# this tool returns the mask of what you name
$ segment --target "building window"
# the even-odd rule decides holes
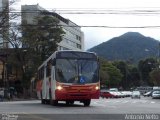
[[[76,39],[80,41],[81,41],[81,37],[77,35],[76,34]]]
[[[81,45],[79,44],[77,44],[77,48],[81,49]]]

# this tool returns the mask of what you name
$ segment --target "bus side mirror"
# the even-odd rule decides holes
[[[55,66],[56,64],[56,60],[54,58],[52,61],[52,65]]]

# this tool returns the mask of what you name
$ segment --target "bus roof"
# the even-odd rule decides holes
[[[56,51],[48,58],[37,68],[40,69],[42,67],[46,64],[47,64],[48,61],[55,58],[57,53],[61,53],[70,52],[75,52],[88,53],[96,55],[96,53],[92,52],[85,51],[71,50],[59,50],[61,51]]]

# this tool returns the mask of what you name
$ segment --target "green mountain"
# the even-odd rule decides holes
[[[159,46],[158,48],[159,42],[159,41],[154,39],[150,37],[147,37],[139,33],[135,32],[128,32],[118,37],[113,38],[108,41],[102,43],[88,50],[89,51],[91,51],[97,53],[99,57],[100,56],[103,57],[109,60],[123,60],[127,61],[128,60],[132,60],[132,62],[137,62],[141,59],[143,59],[149,57],[156,57],[158,56]]]

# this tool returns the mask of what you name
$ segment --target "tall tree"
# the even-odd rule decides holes
[[[134,64],[131,64],[131,61],[125,61],[127,62],[123,61],[114,61],[113,64],[115,66],[120,70],[123,75],[122,81],[120,82],[120,86],[124,89],[130,89],[132,87],[136,87],[140,85],[140,77],[139,72],[137,68]]]
[[[130,89],[131,88],[135,88],[139,86],[140,86],[140,75],[138,70],[137,67],[133,66],[131,68],[130,66],[128,77],[128,88]]]
[[[108,63],[106,68],[107,70],[107,72],[109,76],[108,83],[109,87],[113,87],[111,86],[115,87],[119,87],[119,84],[122,79],[123,75],[121,73],[119,69],[118,69],[110,63]]]
[[[108,61],[104,60],[106,59],[100,58],[99,62],[100,60],[100,75],[101,85],[102,89],[104,87],[105,89],[106,85],[106,81],[108,81],[109,77],[109,76],[107,72],[107,67]]]
[[[112,64],[111,62],[107,61],[106,60],[101,58],[100,61],[100,71],[101,85],[102,85],[108,88],[113,87],[119,87],[119,84],[122,79],[123,75],[121,74],[119,69],[113,65]]]
[[[123,76],[121,83],[120,81],[120,85],[123,89],[127,89],[129,87],[128,83],[129,85],[129,81],[128,77],[130,73],[129,72],[129,67],[126,62],[122,61],[114,61],[113,64],[115,66],[118,68]]]
[[[19,49],[21,46],[21,32],[19,24],[17,23],[21,13],[15,12],[14,5],[20,0],[3,0],[3,5],[0,11],[0,34],[2,39],[3,47],[5,47],[8,49],[3,49],[6,54],[8,59],[6,59],[5,63],[7,63],[6,66],[8,66],[12,65],[12,68],[16,68],[15,70],[19,69],[21,73],[22,63],[22,57],[21,53]],[[13,48],[14,52],[10,52],[10,50],[11,49],[7,48],[11,46]],[[9,87],[9,82],[8,80],[7,86],[4,87]],[[7,74],[10,70],[9,68]],[[13,71],[16,73],[17,73],[17,71]],[[16,76],[17,79],[17,74],[15,74]],[[10,74],[6,75],[8,76]]]
[[[24,90],[24,94],[25,92],[25,90],[28,89],[30,80],[32,76],[36,73],[38,66],[46,59],[55,51],[57,50],[58,43],[62,41],[62,38],[64,33],[62,29],[58,24],[59,24],[59,20],[52,16],[44,15],[37,18],[35,18],[35,20],[37,24],[22,24],[22,38],[21,40],[23,49],[20,50],[19,58],[20,64],[21,62],[22,80],[23,80],[22,83]]]
[[[57,45],[62,39],[62,37],[64,33],[61,27],[59,26],[58,25],[59,21],[53,17],[51,16],[41,16],[43,17],[35,18],[36,22],[37,20],[37,25],[28,25],[22,26],[14,22],[12,22],[12,24],[9,28],[9,33],[5,33],[7,39],[10,44],[14,49],[14,53],[9,57],[11,58],[9,62],[10,63],[17,69],[18,69],[19,73],[21,73],[22,77],[21,78],[22,85],[24,89],[23,91],[26,93],[26,89],[28,89],[30,82],[31,77],[34,75],[39,65],[44,60],[57,49]],[[20,47],[24,46],[23,47],[23,48]],[[24,31],[25,29],[25,33]],[[25,94],[24,95],[25,98]]]
[[[150,74],[150,82],[153,83],[154,86],[160,86],[160,69],[155,69],[151,72],[150,72],[149,76]]]
[[[141,85],[152,85],[151,81],[150,83],[149,74],[150,72],[157,67],[159,67],[156,65],[158,65],[157,61],[153,58],[147,58],[147,59],[139,61],[138,66],[138,67],[140,74],[141,81]]]
[[[12,22],[20,16],[20,14],[16,12],[12,12],[14,11],[13,5],[17,2],[19,1],[17,0],[8,0],[4,1],[4,6],[2,6],[0,14],[0,32],[2,39],[3,37],[3,42],[7,42],[8,44],[8,40],[9,30],[12,25]]]
[[[59,26],[59,20],[56,18],[50,15],[44,15],[37,18],[35,18],[37,24],[35,25],[31,25],[27,24],[22,26],[23,34],[23,47],[26,47],[33,50],[33,53],[40,56],[40,60],[43,61],[48,57],[55,51],[57,50],[58,44],[58,43],[62,41],[62,38],[64,34],[64,32],[61,26]]]

